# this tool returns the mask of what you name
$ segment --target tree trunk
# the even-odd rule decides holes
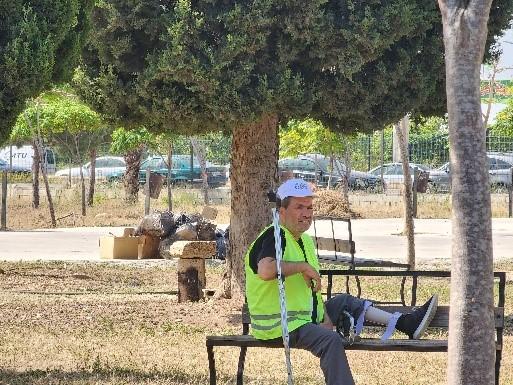
[[[35,140],[35,146],[37,149],[37,153],[39,158],[38,160],[38,164],[42,165],[41,170],[43,177],[48,204],[51,221],[51,225],[54,229],[56,227],[56,223],[55,212],[52,198],[48,180],[47,173],[47,168],[48,166],[45,158],[46,156],[44,149],[42,138],[39,135]]]
[[[202,179],[202,188],[204,200],[204,204],[207,205],[209,204],[208,191],[208,178],[206,170],[206,152],[204,146],[194,137],[190,139],[193,150],[200,164]]]
[[[491,0],[479,1],[475,0],[455,1],[438,0],[442,15],[446,66],[446,87],[448,106],[450,155],[452,179],[452,271],[450,294],[449,338],[448,357],[448,383],[456,385],[470,384],[475,385],[494,384],[495,335],[493,305],[493,265],[490,192],[485,134],[480,103],[480,67],[483,57]]]
[[[230,245],[227,257],[227,268],[231,268],[231,272],[227,272],[223,283],[225,291],[231,289],[233,293],[224,293],[225,296],[242,296],[244,292],[245,279],[244,274],[244,256],[248,247],[264,227],[271,223],[271,212],[267,194],[269,190],[274,190],[277,182],[278,138],[278,118],[273,115],[266,115],[258,122],[234,129],[233,133],[230,176],[231,188],[231,209],[229,241]],[[231,284],[225,281],[231,279]]]
[[[404,228],[403,233],[407,238],[407,262],[409,265],[410,270],[415,270],[415,251],[414,230],[413,209],[412,186],[412,182],[409,164],[409,160],[407,146],[404,133],[407,130],[408,118],[404,117],[400,124],[394,125],[394,129],[397,139],[400,152],[400,158],[402,162],[402,166],[404,179],[403,192],[404,222]]]
[[[83,172],[82,161],[80,158],[80,163],[79,170],[81,185],[81,206],[82,216],[86,217],[86,195],[85,182]]]
[[[124,178],[125,196],[125,200],[129,203],[135,203],[138,201],[139,183],[139,179],[138,181],[141,159],[143,150],[143,146],[137,147],[137,149],[127,152],[124,157],[126,165],[126,169]]]
[[[168,168],[167,183],[168,209],[171,213],[173,209],[172,196],[172,161],[173,149],[173,145],[174,144],[170,143],[168,152],[167,163]]]
[[[36,139],[34,139],[32,145],[34,151],[32,169],[32,175],[33,197],[32,205],[35,209],[39,208],[40,203],[39,188],[39,173],[41,165],[39,151],[37,144]]]
[[[87,205],[91,207],[93,204],[95,188],[95,180],[96,174],[95,170],[96,162],[96,156],[97,152],[96,149],[91,149],[89,154],[90,160],[90,178],[88,194],[87,201]]]

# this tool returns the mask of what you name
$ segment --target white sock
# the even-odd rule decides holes
[[[378,324],[383,325],[388,325],[389,321],[391,318],[393,314],[377,308],[373,306],[370,306],[365,314],[365,320]]]

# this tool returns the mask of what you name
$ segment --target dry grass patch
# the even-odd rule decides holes
[[[208,366],[205,345],[205,335],[240,333],[240,304],[229,300],[205,301],[192,304],[178,304],[175,295],[162,293],[176,291],[176,270],[171,260],[152,264],[144,260],[127,264],[105,263],[0,263],[0,269],[4,271],[0,278],[0,385],[84,385],[95,384],[118,385],[149,385],[208,384]],[[357,384],[428,385],[444,384],[447,355],[442,353],[350,352],[348,356]],[[284,357],[282,349],[248,349],[245,384],[272,385],[285,383]],[[292,359],[297,385],[320,385],[324,383],[318,360],[308,352],[293,350]],[[234,384],[239,349],[219,347],[215,349],[219,384]],[[509,300],[506,307],[507,323],[502,369],[502,384],[513,384],[513,301]],[[395,281],[377,278],[365,283],[364,292],[370,298],[383,298],[399,292]],[[434,279],[420,283],[422,299],[433,292],[441,293],[441,303],[447,303],[449,293],[445,283]],[[207,270],[207,283],[210,288],[220,283],[222,268],[210,266]],[[507,299],[513,298],[512,276],[508,274]],[[513,271],[512,262],[502,262],[498,269]]]

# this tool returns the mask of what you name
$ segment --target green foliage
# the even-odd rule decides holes
[[[506,108],[497,114],[496,120],[494,125],[492,125],[490,130],[492,135],[498,135],[510,137],[513,137],[513,99],[508,101]]]
[[[89,28],[90,14],[94,0],[43,0],[37,1],[23,0],[1,1],[0,8],[0,144],[8,137],[17,116],[24,107],[25,100],[38,94],[52,83],[65,80],[70,76],[85,43],[85,36]]]
[[[61,153],[79,163],[83,163],[83,154],[89,152],[92,148],[97,148],[106,141],[110,131],[105,128],[101,116],[79,100],[77,96],[69,92],[71,88],[64,86],[44,93],[35,99],[29,101],[26,108],[18,117],[10,136],[12,142],[32,141],[36,136],[40,135],[46,143],[55,147]]]
[[[347,139],[341,137],[341,135],[331,131],[320,122],[310,118],[302,121],[290,120],[285,127],[281,128],[280,133],[280,157],[295,157],[301,154],[314,153],[319,153],[327,156],[334,155],[341,155],[344,150],[344,144],[347,143]]]
[[[155,143],[155,136],[150,133],[146,128],[142,127],[135,129],[126,129],[121,127],[116,129],[115,129],[112,135],[111,151],[116,154],[126,154],[126,153],[137,149],[141,147],[150,143]]]
[[[50,141],[54,136],[65,133],[70,134],[75,134],[83,132],[90,133],[100,129],[102,122],[99,114],[80,101],[74,94],[68,94],[64,89],[54,89],[29,102],[27,108],[19,115],[17,119],[11,135],[11,140],[25,140],[33,138],[38,133],[33,131],[37,124],[43,137]]]

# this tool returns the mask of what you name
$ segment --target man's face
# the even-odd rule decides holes
[[[295,237],[299,238],[311,225],[313,217],[313,205],[312,207],[313,197],[291,197],[289,205],[287,208],[280,207],[280,221]]]

